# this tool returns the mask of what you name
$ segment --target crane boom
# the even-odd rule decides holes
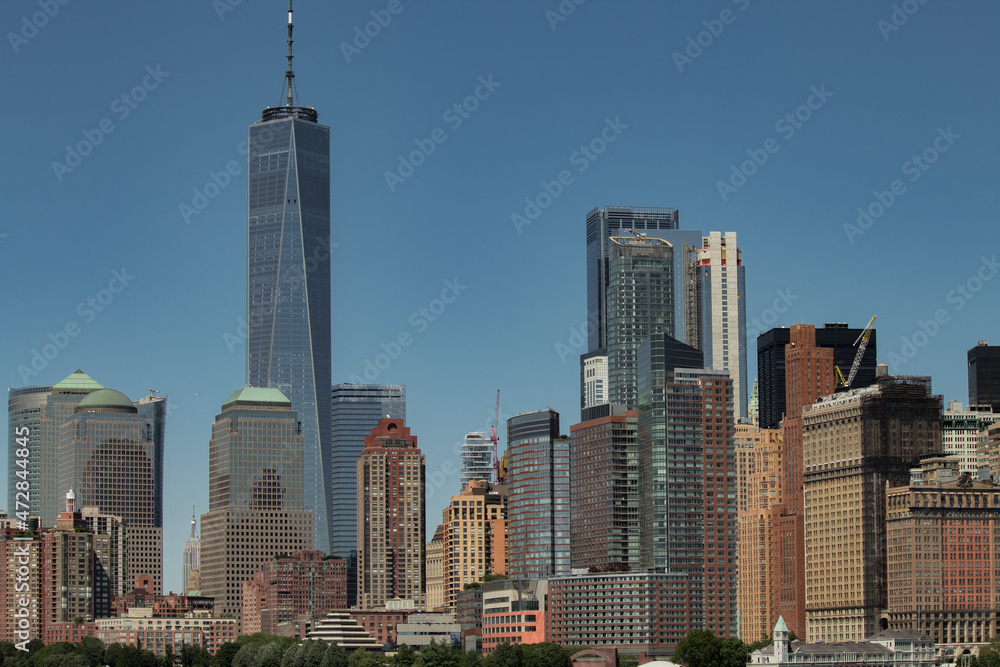
[[[499,414],[499,403],[500,391],[498,388],[497,392],[495,417],[491,429],[491,438],[493,445],[493,457],[494,479],[494,484],[502,484],[503,480],[501,470],[500,460],[498,456],[498,440],[497,429]]]
[[[844,387],[849,389],[858,371],[864,354],[869,341],[872,329],[876,317],[874,314],[867,326],[855,342],[855,345],[858,345],[858,350],[847,379],[845,383]]]

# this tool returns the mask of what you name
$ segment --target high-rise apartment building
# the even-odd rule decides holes
[[[189,575],[193,571],[200,572],[200,555],[201,547],[200,540],[197,535],[197,524],[194,506],[192,508],[191,530],[190,535],[184,544],[182,570],[182,594],[187,594],[190,589]]]
[[[507,537],[507,499],[508,489],[506,485],[491,485],[487,480],[472,480],[462,493],[451,497],[451,502],[443,511],[443,606],[452,610],[456,609],[458,594],[469,584],[480,582],[484,576],[491,574],[506,575],[508,562]]]
[[[800,324],[791,327],[783,358],[785,379],[783,383],[787,413],[781,421],[783,450],[783,486],[781,503],[771,504],[771,524],[770,567],[773,574],[773,613],[785,619],[791,631],[808,641],[806,621],[806,555],[805,520],[803,498],[802,409],[836,390],[836,379],[833,348],[817,346],[815,326]]]
[[[638,346],[652,334],[663,332],[675,336],[675,317],[673,285],[673,245],[661,239],[641,236],[633,237],[616,236],[609,239],[608,280],[606,299],[606,341],[608,373],[609,403],[631,410],[636,407],[636,353]]]
[[[114,597],[123,595],[130,589],[134,579],[129,577],[128,568],[128,531],[121,517],[103,513],[96,507],[84,507],[81,511],[81,517],[86,529],[95,535],[95,555],[94,600],[95,618],[110,616]]]
[[[639,399],[638,432],[640,497],[640,568],[664,568],[688,574],[691,592],[683,616],[687,629],[705,628],[719,636],[738,635],[737,588],[737,532],[738,524],[736,455],[734,441],[734,384],[726,371],[709,369],[666,369],[654,336],[639,348]]]
[[[994,411],[990,405],[970,406],[968,410],[963,409],[962,403],[958,401],[948,401],[947,408],[943,413],[941,419],[942,446],[944,455],[957,458],[960,462],[960,470],[975,475],[978,470],[978,450],[981,443],[987,439],[987,428],[1000,420],[1000,413]]]
[[[73,490],[78,506],[95,507],[108,514],[121,518],[128,530],[126,559],[130,575],[149,574],[152,578],[152,588],[157,594],[162,591],[163,440],[166,400],[162,398],[148,398],[136,403],[117,390],[103,388],[90,392],[75,405],[72,415],[64,420],[60,428],[57,471],[57,491],[64,495]]]
[[[986,340],[981,340],[972,348],[967,352],[968,366],[969,398],[970,405],[991,405],[994,412],[1000,413],[1000,346],[990,346]]]
[[[14,643],[18,649],[27,651],[27,643],[36,638],[41,639],[43,628],[43,597],[42,537],[37,530],[37,526],[32,525],[29,533],[20,528],[10,527],[0,528],[0,605],[0,640]]]
[[[743,426],[746,431],[745,440],[753,440],[748,457],[744,486],[745,502],[739,513],[739,590],[740,638],[748,643],[767,638],[775,616],[773,589],[777,582],[770,551],[773,539],[772,506],[781,503],[783,498],[783,464],[782,435],[779,429],[758,429],[737,424],[737,439]]]
[[[888,600],[886,618],[890,630],[910,630],[926,635],[935,641],[942,655],[959,655],[989,641],[1000,631],[998,620],[1000,613],[1000,574],[996,569],[996,554],[1000,549],[1000,487],[963,478],[954,459],[925,459],[920,480],[911,479],[908,484],[886,489],[887,579]]]
[[[289,398],[301,422],[305,464],[303,497],[306,509],[313,512],[315,548],[330,551],[328,523],[332,508],[332,473],[330,405],[327,392],[331,386],[330,127],[319,124],[317,110],[296,105],[293,96],[295,76],[292,65],[292,14],[289,8],[287,62],[284,105],[264,109],[260,120],[249,126],[247,348],[247,386],[278,389]]]
[[[569,438],[559,435],[559,414],[550,409],[520,413],[507,421],[508,446],[507,450],[508,464],[507,478],[509,498],[508,547],[510,576],[518,578],[536,578],[570,573],[570,481]]]
[[[803,473],[806,547],[806,622],[809,641],[843,642],[860,640],[877,633],[880,615],[887,605],[886,573],[888,568],[885,488],[908,484],[911,470],[922,458],[941,453],[940,413],[942,396],[931,395],[930,378],[884,376],[870,387],[828,396],[802,410]]]
[[[357,519],[357,479],[356,462],[364,447],[365,439],[378,424],[381,419],[388,418],[406,423],[406,391],[404,385],[383,385],[339,384],[333,386],[331,395],[332,441],[333,508],[330,523],[330,553],[344,558],[348,572],[348,604],[352,606],[357,603],[357,554],[358,544]]]
[[[272,635],[278,634],[279,624],[290,622],[302,615],[317,620],[332,611],[347,609],[346,598],[346,569],[343,559],[334,557],[324,557],[323,551],[303,550],[274,557],[262,564],[252,579],[243,582],[242,634],[262,633]]]
[[[70,622],[78,618],[88,622],[95,620],[95,550],[107,551],[107,536],[97,536],[88,530],[81,514],[76,507],[73,492],[66,494],[66,511],[62,513],[54,528],[49,529],[42,538],[41,576],[42,586],[41,604],[43,632],[40,639],[48,644],[56,641],[49,631],[57,624]]]
[[[425,459],[417,445],[417,438],[398,419],[382,419],[365,439],[364,448],[356,463],[357,485],[358,568],[358,605],[365,609],[377,609],[393,598],[412,599],[417,609],[425,609],[426,600],[425,549]]]
[[[745,272],[735,232],[711,232],[703,237],[701,246],[692,257],[686,279],[685,302],[687,331],[683,341],[704,353],[705,367],[727,371],[732,379],[735,398],[734,405],[736,419],[747,418],[749,379],[747,373]]]
[[[493,443],[491,438],[480,432],[467,433],[459,451],[462,464],[460,479],[461,485],[460,493],[464,491],[472,481],[482,480],[493,482]]]
[[[280,553],[290,553],[307,549],[312,543],[312,513],[303,507],[303,439],[300,422],[289,400],[278,389],[245,387],[237,390],[223,403],[213,425],[209,448],[209,512],[201,516],[201,593],[215,599],[216,614],[231,614],[238,618],[242,612],[243,582],[253,577],[262,565]]]
[[[570,451],[570,478],[572,482],[570,531],[572,567],[604,569],[626,566],[636,570],[639,560],[639,488],[637,432],[638,412],[617,410],[617,414],[571,426]]]
[[[785,348],[791,341],[791,328],[780,326],[759,334],[757,338],[757,367],[759,388],[758,399],[758,419],[761,428],[779,428],[781,421],[786,415],[785,388]],[[821,327],[815,328],[815,347],[833,349],[834,365],[840,369],[846,379],[859,350],[855,344],[865,329],[851,328],[845,323],[826,323]],[[873,328],[851,388],[862,388],[872,384],[876,381],[877,331]]]

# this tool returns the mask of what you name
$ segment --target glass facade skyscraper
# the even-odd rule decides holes
[[[665,332],[674,336],[673,247],[669,242],[654,238],[612,237],[610,241],[610,251],[607,294],[607,342],[609,402],[631,410],[636,408],[636,352],[640,344],[653,333]]]
[[[330,517],[330,533],[331,553],[344,559],[347,566],[348,604],[353,605],[357,600],[357,492],[357,460],[364,448],[365,439],[384,417],[406,422],[406,385],[385,385],[339,384],[332,387],[331,399],[332,489],[333,511]]]
[[[513,578],[531,578],[570,574],[570,440],[559,434],[559,414],[550,409],[519,414],[508,420],[508,469],[507,478],[509,498],[508,574]]]
[[[313,108],[291,106],[292,77],[289,53],[288,105],[265,109],[260,120],[249,127],[247,384],[253,387],[276,388],[288,397],[301,422],[304,447],[304,506],[314,513],[314,547],[329,552],[328,518],[332,507],[330,416],[327,392],[331,384],[330,210],[330,128],[317,122],[318,114]],[[289,23],[289,50],[291,42],[291,27]]]

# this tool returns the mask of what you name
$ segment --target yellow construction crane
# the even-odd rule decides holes
[[[849,389],[856,375],[859,368],[870,338],[873,324],[877,316],[873,315],[867,326],[853,344],[859,347],[846,381],[839,367],[835,367],[837,379],[840,386],[846,389]]]

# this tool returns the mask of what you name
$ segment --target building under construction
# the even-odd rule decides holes
[[[871,386],[823,398],[802,410],[803,468],[806,550],[806,626],[810,641],[840,642],[858,641],[877,633],[880,614],[887,606],[887,586],[886,487],[907,485],[910,471],[924,458],[942,453],[940,422],[942,397],[931,393],[930,377],[881,376]]]

